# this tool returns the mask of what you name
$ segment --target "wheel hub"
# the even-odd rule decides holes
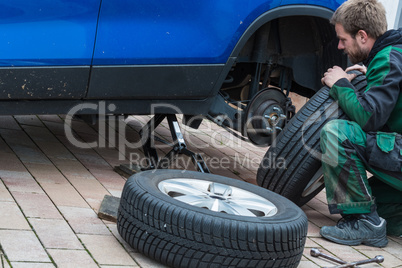
[[[261,127],[262,129],[266,128],[265,129],[268,134],[271,134],[276,131],[281,131],[284,125],[286,117],[283,110],[278,104],[274,102],[273,104],[263,111],[262,115],[262,126],[258,125],[257,127]],[[258,115],[258,111],[257,111],[257,117]]]

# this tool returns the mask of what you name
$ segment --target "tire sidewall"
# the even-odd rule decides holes
[[[304,212],[292,202],[284,197],[263,188],[245,182],[216,175],[190,171],[169,170],[169,172],[159,171],[146,171],[129,178],[126,184],[129,187],[140,187],[143,191],[168,204],[209,217],[216,217],[228,220],[240,221],[249,223],[278,224],[291,222],[299,219],[304,216],[305,218]],[[278,211],[275,215],[268,217],[253,217],[233,215],[229,214],[212,211],[187,204],[171,197],[160,191],[158,184],[165,180],[172,179],[175,178],[196,179],[198,180],[211,181],[236,187],[253,193],[266,199],[275,205]]]

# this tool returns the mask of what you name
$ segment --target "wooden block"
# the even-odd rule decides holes
[[[106,195],[105,195],[100,207],[98,214],[98,218],[106,220],[117,223],[117,215],[120,202],[120,198],[112,196]]]

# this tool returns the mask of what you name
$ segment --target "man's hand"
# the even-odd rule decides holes
[[[351,70],[356,70],[361,72],[365,75],[366,75],[367,69],[368,68],[363,65],[355,64],[357,65],[354,65],[350,67],[349,67],[344,71],[346,72],[353,71]]]
[[[325,85],[326,85],[330,88],[339,80],[343,78],[345,78],[351,81],[356,77],[356,74],[347,74],[342,68],[338,66],[334,66],[333,68],[329,68],[325,74],[324,72],[324,76],[321,80],[322,84]]]

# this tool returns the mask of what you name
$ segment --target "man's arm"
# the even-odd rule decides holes
[[[389,117],[397,102],[400,91],[400,85],[402,78],[402,70],[401,66],[402,60],[402,54],[390,47],[380,52],[379,52],[370,64],[367,73],[367,89],[363,92],[357,92],[347,77],[342,77],[333,84],[329,93],[334,99],[339,101],[339,105],[350,118],[361,126],[364,131],[378,131],[385,125]]]

